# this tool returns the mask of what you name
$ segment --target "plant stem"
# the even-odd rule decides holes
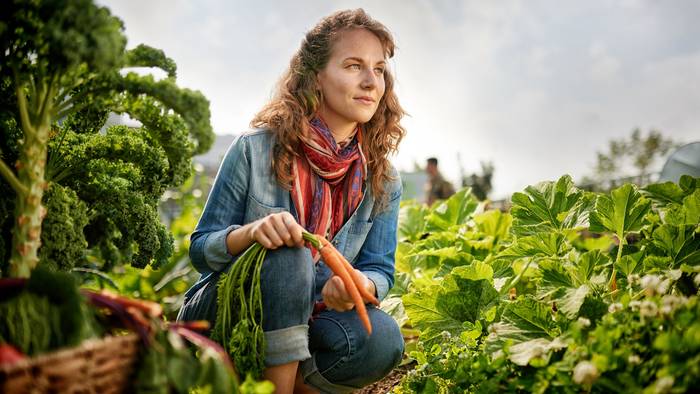
[[[22,185],[21,183],[10,167],[5,162],[5,161],[0,158],[0,173],[15,191],[19,195],[25,195],[27,192],[26,186]]]
[[[17,181],[25,189],[23,193],[17,195],[15,207],[15,220],[12,232],[13,236],[13,244],[9,267],[10,277],[29,277],[33,269],[38,263],[38,251],[41,244],[41,225],[46,212],[42,204],[43,195],[47,185],[45,179],[45,172],[47,156],[47,146],[52,119],[51,115],[53,108],[54,75],[50,84],[42,83],[43,102],[39,103],[41,110],[32,112],[28,107],[24,90],[18,78],[15,78],[17,98],[24,138],[19,154],[19,162],[23,164],[18,168]],[[33,125],[30,112],[42,114]]]
[[[313,234],[306,231],[304,231],[302,235],[303,239],[311,244],[316,250],[320,250],[322,247],[320,240]]]
[[[36,131],[33,126],[29,115],[29,111],[28,107],[27,98],[19,82],[20,82],[18,77],[16,77],[15,80],[16,87],[15,91],[17,98],[21,124],[24,134],[25,138],[36,133]]]
[[[621,259],[623,247],[625,243],[625,239],[624,236],[620,236],[618,233],[618,239],[619,241],[617,255],[615,262],[613,265],[611,276],[609,282],[609,289],[612,290],[613,282],[615,281],[617,272],[616,271],[616,267],[619,263]]]

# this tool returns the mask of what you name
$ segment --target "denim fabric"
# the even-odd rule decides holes
[[[276,250],[268,250],[261,271],[261,292],[263,308],[263,318],[262,325],[266,340],[265,365],[278,365],[310,358],[308,342],[308,321],[313,309],[315,269],[310,252],[307,248],[290,248],[284,247]],[[211,274],[201,287],[191,295],[185,297],[185,301],[177,317],[177,321],[200,320],[209,320],[211,328],[215,325],[217,309],[217,286],[221,273]],[[224,272],[228,271],[233,265],[230,265]]]
[[[273,213],[287,211],[296,216],[289,191],[280,186],[271,170],[271,160],[272,134],[266,130],[257,130],[240,136],[232,144],[223,160],[201,217],[191,237],[190,256],[193,265],[202,275],[198,283],[187,292],[192,295],[202,287],[212,273],[222,271],[234,261],[236,256],[228,254],[225,242],[227,234],[239,227]],[[389,201],[381,208],[375,202],[370,183],[366,182],[364,196],[359,206],[331,242],[356,267],[375,283],[379,300],[383,299],[394,284],[394,262],[397,243],[397,226],[400,198],[402,190],[398,173],[392,168],[393,181],[384,185]],[[329,269],[322,263],[316,277],[317,289],[321,287],[330,275]],[[316,291],[316,298],[320,298],[320,291]]]
[[[325,310],[313,319],[309,334],[309,346],[313,357],[301,362],[300,369],[306,383],[324,393],[347,393],[375,382],[381,379],[400,363],[404,348],[403,337],[395,320],[384,312],[368,304],[367,309],[373,330],[371,335],[367,334],[355,310],[344,312]]]
[[[373,327],[372,336],[367,334],[355,310],[341,312],[326,310],[315,316],[309,321],[312,312],[316,273],[319,267],[314,265],[308,248],[283,248],[268,251],[261,273],[261,291],[263,300],[263,328],[267,345],[265,355],[265,364],[269,366],[278,365],[301,360],[300,368],[306,383],[323,392],[338,393],[348,392],[379,380],[400,362],[403,351],[403,340],[399,327],[392,317],[371,305],[366,307]],[[206,319],[214,323],[216,316],[216,284],[221,274],[215,273],[200,289],[187,299],[178,316],[178,320],[193,320]]]
[[[304,360],[303,369],[308,383],[328,392],[347,391],[347,387],[360,387],[380,378],[398,362],[403,348],[402,338],[397,325],[390,317],[379,310],[371,308],[370,316],[375,330],[370,340],[365,335],[355,311],[341,313],[323,312],[318,323],[314,322],[309,330],[307,323],[315,300],[322,300],[321,289],[332,273],[322,260],[313,265],[308,248],[281,248],[275,251],[269,251],[262,270],[261,287],[263,294],[263,328],[267,339],[266,365],[275,365]],[[202,274],[199,281],[185,294],[185,301],[177,320],[207,319],[214,324],[216,316],[216,284],[222,271],[230,269],[238,257],[228,254],[225,239],[229,232],[272,213],[287,211],[296,216],[289,191],[279,185],[271,169],[272,134],[266,130],[257,130],[238,137],[232,144],[223,160],[201,217],[191,237],[190,256],[193,266]],[[332,240],[336,248],[358,269],[374,282],[379,300],[386,296],[394,282],[394,264],[401,185],[397,172],[392,168],[393,181],[386,184],[387,202],[381,207],[376,202],[369,182],[365,182],[363,199],[356,210]]]

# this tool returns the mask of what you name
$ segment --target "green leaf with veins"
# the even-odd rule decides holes
[[[629,232],[639,231],[644,223],[644,217],[649,211],[651,202],[640,194],[634,185],[626,184],[619,188],[612,190],[611,195],[601,195],[597,198],[594,209],[590,215],[590,231],[597,232],[604,232],[608,231],[614,233],[621,241]]]
[[[673,261],[673,266],[677,267],[683,264],[696,265],[700,264],[700,239],[696,231],[697,225],[679,226],[664,224],[655,229],[652,235],[652,244],[661,251],[660,255],[670,257]]]
[[[583,227],[586,214],[582,207],[586,206],[585,192],[576,188],[569,175],[560,178],[557,182],[543,182],[533,186],[528,186],[523,193],[514,193],[512,197],[513,205],[511,211],[514,219],[513,230],[516,235],[530,235],[550,231],[556,232],[565,229]]]
[[[477,200],[471,195],[471,188],[464,188],[436,206],[432,210],[426,217],[426,230],[430,232],[448,230],[454,226],[467,223],[473,216],[479,204]]]
[[[538,301],[532,298],[520,297],[515,301],[508,304],[503,313],[500,321],[489,326],[489,330],[491,333],[487,339],[486,348],[490,352],[501,350],[504,344],[509,343],[515,344],[537,338],[553,338],[559,335],[560,331],[551,314],[551,306]]]
[[[463,322],[468,321],[473,323],[482,317],[483,313],[498,302],[498,293],[492,286],[493,274],[491,267],[487,264],[476,261],[468,266],[461,266],[454,269],[451,274],[447,275],[439,285],[434,285],[422,291],[407,294],[403,298],[404,305],[406,312],[414,327],[422,331],[422,340],[429,342],[433,341],[440,332],[447,331],[454,335],[459,335],[463,327]]]
[[[496,258],[514,259],[526,257],[553,257],[563,255],[565,245],[564,236],[558,233],[550,232],[543,232],[528,236],[518,238],[515,243],[498,254]]]
[[[589,294],[591,289],[588,285],[582,285],[577,288],[568,288],[558,302],[558,308],[567,318],[571,320],[576,318],[586,298]]]
[[[501,212],[500,210],[491,210],[474,216],[474,220],[477,226],[478,231],[493,238],[495,245],[507,238],[512,224],[513,219],[510,214]]]
[[[402,203],[399,214],[398,239],[402,241],[414,242],[419,240],[425,231],[425,217],[429,211],[428,207],[423,204],[421,204],[411,201],[410,202]]]

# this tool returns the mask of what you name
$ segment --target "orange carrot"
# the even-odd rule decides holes
[[[356,307],[357,312],[367,332],[371,335],[372,329],[370,321],[363,301],[357,286],[354,281],[350,273],[339,257],[339,253],[333,251],[336,249],[323,237],[319,237],[322,246],[319,250],[326,264],[334,273],[336,275],[340,277],[344,284],[346,289],[350,294]]]
[[[364,300],[378,306],[380,305],[379,301],[376,298],[372,293],[370,293],[364,285],[364,279],[360,273],[355,270],[355,269],[341,253],[336,249],[332,247],[332,251],[336,254],[343,264],[346,269],[350,274],[355,284]]]

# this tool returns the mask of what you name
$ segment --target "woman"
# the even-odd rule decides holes
[[[391,34],[384,26],[359,10],[337,12],[325,18],[307,34],[279,85],[276,95],[250,122],[256,130],[242,135],[232,144],[223,161],[201,218],[191,238],[190,254],[193,264],[202,274],[200,281],[188,291],[178,319],[188,320],[205,318],[213,322],[216,316],[216,283],[220,273],[235,263],[236,256],[256,241],[270,250],[262,268],[263,327],[267,346],[265,354],[265,377],[273,382],[280,393],[303,392],[347,392],[379,380],[400,362],[403,350],[403,340],[396,322],[381,310],[367,306],[374,333],[368,337],[353,307],[353,303],[340,278],[334,276],[316,254],[303,247],[302,230],[327,236],[363,276],[365,287],[382,300],[393,284],[397,223],[401,186],[397,173],[388,160],[405,133],[399,122],[404,113],[393,91],[393,79],[387,69],[387,60],[393,56],[394,44]]]

